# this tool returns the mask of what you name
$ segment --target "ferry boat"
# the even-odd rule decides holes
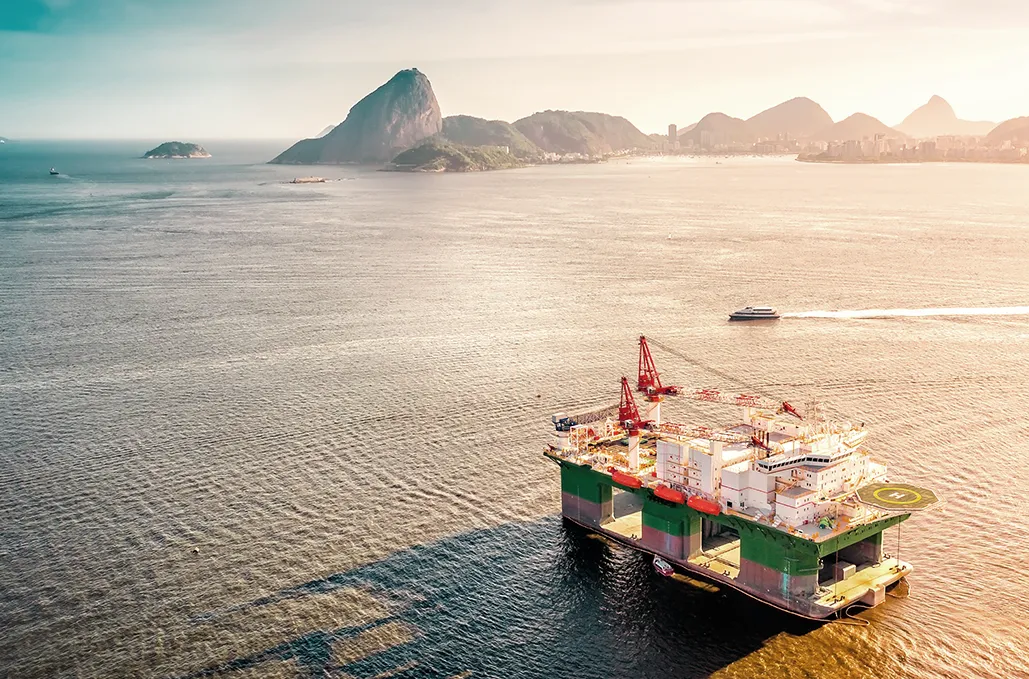
[[[729,319],[733,321],[766,320],[775,320],[780,318],[778,313],[773,307],[755,307],[749,306],[729,314]]]
[[[661,383],[645,337],[639,337],[638,406],[628,379],[622,376],[620,402],[579,414],[552,414],[553,438],[543,454],[560,467],[563,517],[585,528],[655,556],[654,567],[662,573],[661,562],[711,581],[732,587],[781,610],[815,621],[842,615],[856,602],[870,608],[885,602],[886,590],[912,572],[912,565],[899,559],[899,543],[891,556],[884,548],[884,531],[907,520],[914,512],[938,503],[932,490],[887,480],[887,465],[874,459],[864,445],[868,434],[863,425],[823,420],[816,406],[804,408],[750,394],[728,394],[712,389],[690,390]],[[663,420],[661,402],[675,396],[743,409],[738,423],[720,429]],[[629,493],[631,502],[615,501],[615,496]]]

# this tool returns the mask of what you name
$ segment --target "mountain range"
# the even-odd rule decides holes
[[[872,116],[862,113],[855,113],[847,118],[818,131],[810,137],[818,141],[837,141],[858,140],[866,138],[873,138],[879,134],[894,137],[905,137],[906,135],[893,128],[891,128]]]
[[[717,144],[747,144],[764,139],[791,139],[832,140],[858,139],[880,133],[895,135],[898,133],[879,121],[864,114],[857,114],[839,123],[834,123],[830,115],[817,103],[806,97],[796,97],[765,110],[745,120],[728,116],[723,113],[711,113],[679,133],[680,141],[692,141],[699,145],[707,132],[710,136],[711,142]],[[855,133],[856,137],[842,136]]]
[[[415,68],[403,70],[355,104],[341,124],[327,127],[319,136],[297,142],[270,162],[277,163],[324,164],[349,163],[388,163],[405,151],[427,146],[423,151],[405,156],[409,163],[436,169],[487,169],[491,163],[504,165],[541,161],[549,154],[596,157],[621,152],[658,150],[665,141],[664,135],[646,135],[624,118],[597,112],[545,110],[509,123],[466,115],[443,116],[429,79]],[[951,106],[936,94],[894,129],[868,114],[856,113],[836,123],[820,105],[806,97],[795,97],[744,120],[716,111],[679,131],[679,141],[700,144],[746,145],[766,139],[842,141],[883,136],[920,138],[945,135],[987,136],[987,143],[998,144],[1008,140],[1029,139],[1029,117],[1010,120],[1000,125],[958,119]]]
[[[655,150],[659,145],[624,118],[596,112],[542,111],[511,123],[462,115],[443,117],[428,78],[416,69],[405,69],[354,105],[343,122],[325,130],[317,137],[299,141],[275,158],[272,163],[303,164],[382,163],[394,160],[403,152],[426,146],[424,150],[404,156],[403,163],[436,169],[488,169],[489,163],[502,163],[506,167],[511,165],[510,156],[523,163],[542,160],[545,153],[596,156],[636,149]],[[508,148],[503,154],[469,151],[486,146]]]
[[[763,139],[775,139],[781,136],[799,140],[834,141],[869,138],[882,134],[893,137],[921,139],[945,135],[968,136],[987,136],[988,143],[999,143],[1012,138],[1008,133],[1027,124],[1029,120],[1018,118],[1000,125],[986,121],[970,121],[959,119],[950,104],[935,94],[927,103],[914,111],[894,128],[867,114],[857,113],[835,123],[825,110],[815,102],[805,97],[797,97],[765,110],[746,120],[731,117],[721,113],[709,114],[696,123],[680,129],[678,133],[681,141],[692,140],[699,143],[702,131],[710,132],[715,143],[747,143]],[[1021,136],[1013,139],[1025,139],[1026,131],[1020,131]]]

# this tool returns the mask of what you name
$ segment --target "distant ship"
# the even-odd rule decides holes
[[[733,321],[762,320],[773,320],[781,318],[773,307],[753,307],[749,306],[730,314],[729,319]]]
[[[49,174],[52,175],[57,175],[61,174],[54,168],[52,166],[49,171]]]

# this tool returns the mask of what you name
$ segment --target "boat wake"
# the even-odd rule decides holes
[[[835,311],[819,310],[781,314],[781,318],[822,318],[845,319],[865,319],[901,317],[966,316],[998,316],[1029,315],[1029,306],[1013,306],[1009,307],[951,308],[897,309],[839,310]]]

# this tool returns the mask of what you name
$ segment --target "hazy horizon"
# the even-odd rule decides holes
[[[669,123],[685,126],[716,110],[742,119],[796,96],[806,96],[821,104],[836,121],[861,111],[893,126],[936,93],[952,104],[960,119],[998,121],[1029,114],[1029,90],[1019,85],[1029,79],[1029,45],[1020,37],[1029,26],[1029,6],[1008,0],[984,0],[972,8],[955,0],[694,0],[634,3],[623,0],[526,1],[519,5],[449,0],[429,6],[404,0],[385,6],[364,3],[325,7],[303,0],[288,7],[265,0],[251,2],[186,0],[173,6],[114,0],[99,8],[78,0],[27,1],[0,18],[0,84],[6,104],[0,111],[0,135],[17,139],[299,139],[343,120],[351,106],[402,68],[416,67],[429,77],[444,115],[462,114],[512,121],[544,109],[591,110],[625,117],[646,133],[665,132]]]

